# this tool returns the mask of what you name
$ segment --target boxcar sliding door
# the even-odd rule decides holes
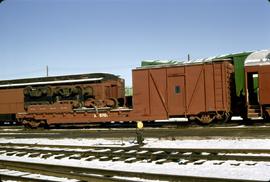
[[[169,76],[168,79],[168,107],[169,115],[171,116],[175,116],[184,115],[185,113],[185,97],[184,76]]]

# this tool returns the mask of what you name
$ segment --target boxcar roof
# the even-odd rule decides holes
[[[245,66],[249,66],[266,65],[270,65],[270,49],[266,50],[256,51],[251,54],[246,58],[245,62]]]
[[[187,65],[198,64],[202,64],[212,62],[222,61],[226,59],[227,60],[228,60],[232,57],[235,57],[243,55],[248,55],[253,52],[240,52],[238,53],[226,54],[222,55],[205,58],[192,60],[187,61],[173,60],[145,60],[141,62],[141,67],[138,67],[138,69],[151,68],[155,68],[167,66],[178,66]]]
[[[18,87],[34,85],[56,84],[61,84],[65,83],[65,84],[69,83],[73,83],[94,82],[100,81],[111,80],[119,79],[119,77],[115,75],[106,73],[92,73],[88,74],[69,75],[59,76],[42,77],[30,78],[20,79],[8,80],[4,80],[0,81],[0,88],[11,87]]]
[[[156,68],[169,67],[180,66],[191,65],[202,64],[206,63],[217,62],[227,60],[232,60],[228,58],[224,58],[210,57],[212,58],[200,59],[188,61],[179,61],[167,60],[169,61],[164,60],[144,61],[142,62],[142,66],[135,69],[143,69]]]

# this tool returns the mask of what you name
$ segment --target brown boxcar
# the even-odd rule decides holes
[[[195,64],[187,64],[157,67],[144,67],[133,70],[133,88],[134,114],[141,115],[145,117],[160,119],[163,119],[175,117],[187,117],[190,119],[197,119],[204,123],[208,123],[215,119],[227,118],[231,109],[231,98],[230,91],[231,77],[233,70],[232,64],[227,60],[213,60],[215,61]]]
[[[247,117],[252,119],[253,118],[264,117],[265,119],[269,119],[270,113],[270,57],[270,50],[264,50],[262,51],[258,51],[253,53],[248,56],[245,62],[246,94],[246,101],[248,109]]]

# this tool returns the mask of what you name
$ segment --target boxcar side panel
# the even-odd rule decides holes
[[[233,65],[228,62],[226,62],[223,64],[224,70],[224,77],[225,83],[223,87],[224,92],[225,106],[226,111],[228,112],[232,110],[231,106],[232,102],[231,103],[232,99],[232,89],[231,84],[233,83],[232,80],[232,73],[234,73],[234,69]]]
[[[262,66],[259,73],[259,94],[260,94],[259,96],[260,104],[270,104],[270,93],[269,95],[270,89],[270,66]]]
[[[208,64],[210,65],[205,65],[204,68],[205,69],[204,71],[205,89],[205,97],[206,102],[205,104],[206,108],[205,109],[207,112],[210,111],[216,110],[215,101],[216,99],[215,95],[216,91],[215,86],[215,79],[214,65],[212,64]]]
[[[169,68],[167,69],[168,89],[168,111],[170,116],[185,115],[186,113],[186,108],[185,83],[185,68],[183,67],[178,67],[174,68]]]
[[[149,76],[150,96],[149,94],[150,100],[150,112],[152,116],[167,116],[168,112],[168,108],[167,99],[166,94],[167,96],[167,86],[166,73],[166,69],[162,68],[160,69],[150,69],[149,72]]]
[[[260,104],[270,104],[270,98],[269,94],[270,88],[270,66],[266,65],[262,66],[259,65],[255,66],[257,65],[253,66],[247,66],[245,67],[246,77],[246,90],[248,90],[247,86],[248,84],[248,80],[247,78],[249,73],[258,73],[259,83],[259,100]],[[247,98],[246,98],[247,100],[249,99]]]
[[[24,100],[23,89],[1,89],[0,92],[0,114],[14,114],[19,112],[23,112],[24,110]]]
[[[220,62],[215,64],[214,65],[213,69],[214,75],[214,81],[215,95],[214,93],[215,101],[216,111],[224,111],[229,112],[231,109],[231,94],[230,90],[231,74],[233,71],[233,67],[230,63],[226,62]]]
[[[132,115],[140,119],[140,117],[146,117],[158,119],[163,119],[168,118],[168,105],[167,96],[167,78],[166,74],[167,74],[166,68],[161,68],[159,69],[141,69],[133,70],[133,108]]]
[[[201,112],[205,111],[205,105],[204,78],[204,73],[203,66],[201,65],[193,65],[191,66],[186,66],[186,99],[187,103],[186,106],[187,114],[191,114],[191,115],[200,113]]]
[[[214,97],[215,97],[216,110],[222,110],[224,107],[224,97],[223,97],[225,86],[223,82],[223,74],[222,65],[220,64],[214,64],[214,69],[215,75],[214,73],[215,87],[215,93]]]
[[[230,77],[232,70],[228,62],[222,62],[212,63],[210,64],[186,66],[186,98],[187,102],[186,106],[187,114],[194,115],[198,114],[201,112],[226,111],[228,112],[230,109]]]
[[[148,71],[146,70],[133,70],[132,74],[133,82],[133,113],[135,114],[139,114],[145,116],[146,116],[150,114],[150,110],[149,85],[149,80]]]

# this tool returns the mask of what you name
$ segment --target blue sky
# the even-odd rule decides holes
[[[46,72],[46,65],[49,65],[49,75],[74,74],[93,72],[109,72],[120,75],[126,79],[127,85],[131,85],[131,70],[139,66],[141,61],[147,59],[169,59],[186,60],[189,53],[192,59],[208,57],[222,54],[270,48],[270,2],[266,0],[5,0],[0,5],[0,61],[1,65],[0,80],[29,77],[44,76]]]

